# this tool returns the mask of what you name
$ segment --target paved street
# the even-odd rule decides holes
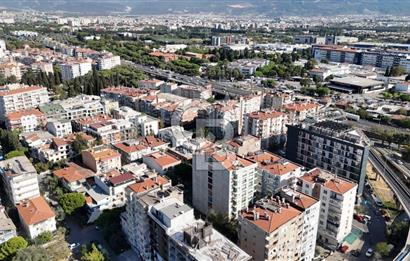
[[[79,225],[79,221],[74,219],[76,217],[68,217],[65,222],[70,231],[70,233],[67,240],[69,244],[75,243],[79,243],[80,246],[73,251],[75,256],[77,257],[81,245],[86,244],[92,242],[90,241],[95,241],[102,245],[106,249],[109,251],[110,256],[110,260],[116,260],[115,254],[112,252],[107,244],[104,240],[102,233],[96,229],[95,225],[81,226]]]

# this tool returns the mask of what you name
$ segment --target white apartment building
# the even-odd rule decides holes
[[[143,260],[153,260],[153,254],[151,240],[150,219],[148,216],[149,209],[163,198],[175,197],[183,201],[183,192],[175,187],[171,187],[171,181],[164,177],[153,174],[147,173],[147,176],[141,178],[137,183],[130,185],[126,192],[127,202],[125,211],[121,215],[121,221],[122,229],[133,251]]]
[[[46,115],[48,119],[60,119],[75,120],[87,117],[91,117],[99,115],[104,113],[104,107],[101,102],[101,98],[99,96],[87,95],[82,94],[75,97],[73,97],[60,101],[54,101],[51,103],[40,106],[39,109]]]
[[[203,214],[208,214],[212,211],[225,215],[229,218],[236,218],[240,210],[245,209],[254,197],[256,181],[256,172],[257,164],[241,157],[232,152],[224,150],[219,150],[215,152],[203,153],[198,153],[194,155],[192,163],[193,167],[192,179],[193,193],[193,206]]]
[[[108,70],[120,65],[121,65],[121,60],[120,56],[110,55],[106,55],[102,57],[97,59],[97,69],[100,70]]]
[[[315,249],[318,229],[320,210],[321,205],[319,200],[290,188],[282,188],[279,194],[279,196],[292,206],[297,209],[303,212],[303,223],[302,232],[300,236],[301,248],[301,259],[307,261],[313,260],[315,256]]]
[[[59,138],[61,138],[72,133],[72,128],[71,121],[63,119],[59,120],[54,120],[54,119],[48,121],[46,127],[48,132]]]
[[[272,144],[279,143],[283,139],[286,132],[286,125],[288,120],[288,116],[282,112],[272,111],[260,111],[247,114],[244,117],[243,132],[245,135],[248,134],[261,138],[262,142],[262,148],[269,148]]]
[[[26,86],[18,84],[13,84],[0,87],[0,117],[3,118],[10,112],[20,111],[30,109],[49,102],[49,97],[47,89],[45,87],[37,86]]]
[[[159,119],[158,119],[144,114],[139,116],[133,121],[133,124],[137,127],[139,136],[149,136],[156,135],[158,134],[160,121]]]
[[[13,237],[17,236],[16,227],[11,219],[7,216],[5,208],[2,206],[0,206],[0,244],[1,244],[7,241]]]
[[[64,81],[71,80],[77,77],[83,76],[87,74],[88,72],[92,71],[92,64],[90,60],[78,60],[76,61],[68,62],[60,65],[61,69],[62,79]]]
[[[274,195],[279,192],[282,188],[287,187],[291,187],[295,186],[298,178],[303,175],[304,172],[302,167],[286,159],[265,151],[253,154],[246,157],[249,160],[258,164],[257,170],[256,189],[262,196]]]
[[[37,109],[30,109],[8,113],[5,120],[6,128],[9,130],[19,130],[23,132],[31,132],[36,130],[44,126],[46,119],[44,114]]]
[[[166,198],[150,208],[148,215],[151,220],[151,226],[152,244],[155,260],[167,260],[171,261],[186,260],[193,260],[210,261],[214,260],[243,261],[250,260],[250,256],[218,232],[212,228],[212,226],[199,219],[195,219],[193,209],[187,205],[175,198]]]
[[[38,182],[37,177],[37,173],[34,167],[27,157],[23,156],[19,156],[11,159],[5,160],[0,162],[0,172],[2,177],[6,192],[10,200],[13,204],[17,204],[24,200],[39,196],[40,194]]]
[[[56,230],[56,225],[55,214],[42,196],[39,196],[34,198],[28,199],[20,203],[17,207],[18,212],[21,222],[26,233],[30,239],[35,239],[39,235],[44,232],[52,232]]]
[[[148,80],[142,80],[138,82],[138,87],[144,89],[148,89],[157,90],[161,88],[161,86],[165,84],[165,82],[157,79],[152,79]]]
[[[284,260],[289,261],[302,260],[303,249],[300,234],[304,231],[302,230],[304,219],[303,212],[287,203],[278,199],[272,199],[264,198],[251,208],[241,211],[238,218],[238,238],[240,248],[253,257],[251,259],[255,261]]]
[[[336,175],[318,168],[315,168],[300,177],[297,184],[297,189],[303,193],[311,196],[321,201],[318,234],[318,240],[332,247],[336,248],[338,244],[342,242],[346,236],[351,232],[355,202],[357,187],[356,183],[341,178]]]

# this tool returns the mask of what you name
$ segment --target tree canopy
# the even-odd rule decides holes
[[[47,252],[43,247],[33,245],[26,248],[18,250],[12,260],[13,261],[46,261],[50,260],[50,259]]]
[[[23,249],[27,247],[28,246],[28,242],[22,237],[21,236],[17,236],[10,239],[4,243],[0,245],[0,260],[4,260],[11,257],[12,256],[20,249]]]
[[[95,245],[96,244],[92,244],[90,248],[87,252],[83,253],[82,257],[81,258],[82,261],[105,261],[105,257],[104,256],[98,249]]]
[[[74,192],[72,193],[67,193],[65,194],[61,197],[59,202],[61,206],[66,214],[70,215],[76,211],[78,209],[84,206],[85,202],[85,198],[83,194]]]

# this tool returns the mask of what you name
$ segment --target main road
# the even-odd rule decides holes
[[[156,68],[152,66],[147,66],[131,62],[132,61],[122,61],[122,63],[133,67],[157,78],[170,81],[176,82],[182,84],[202,86],[206,86],[210,84],[213,86],[213,91],[219,94],[233,96],[244,96],[252,94],[257,93],[263,92],[265,89],[257,87],[246,87],[242,86],[238,87],[229,82],[221,82],[213,81],[206,79],[198,77],[189,76],[177,73]]]
[[[407,214],[410,215],[410,190],[402,180],[390,167],[384,159],[378,155],[378,154],[374,149],[370,149],[369,159],[372,164],[381,175],[382,175],[384,179],[393,191],[402,205]],[[410,232],[409,232],[407,241],[406,245],[398,256],[393,260],[398,261],[403,261],[410,260]]]

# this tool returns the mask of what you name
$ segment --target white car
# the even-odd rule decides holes
[[[367,215],[363,215],[363,218],[368,221],[371,221],[371,216]]]
[[[365,252],[366,257],[371,257],[372,256],[374,252],[372,248],[369,248],[366,252],[366,254]]]
[[[80,243],[73,243],[69,245],[69,248],[72,250],[80,245],[78,244]]]

